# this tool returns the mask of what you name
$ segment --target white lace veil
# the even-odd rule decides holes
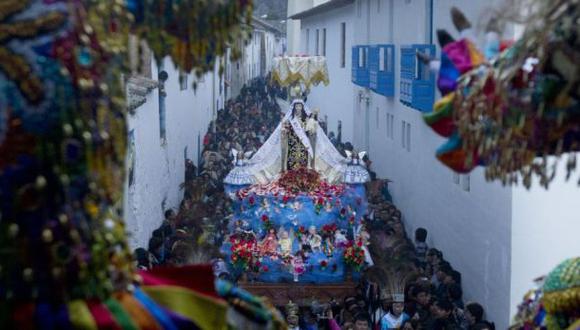
[[[311,113],[310,109],[305,105],[303,100],[298,99],[293,101],[285,115],[274,131],[261,147],[248,162],[248,170],[255,178],[255,183],[268,183],[277,178],[281,169],[281,138],[282,122],[289,121],[292,125],[295,132],[310,154],[314,151],[304,131],[296,119],[292,120],[291,118],[293,106],[297,103],[302,103],[307,116]],[[316,151],[316,170],[321,174],[322,178],[331,183],[335,183],[342,182],[346,168],[347,160],[337,151],[328,138],[321,127],[317,124]]]

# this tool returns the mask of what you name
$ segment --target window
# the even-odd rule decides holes
[[[159,66],[159,70],[158,77],[160,85],[159,90],[158,96],[159,100],[159,122],[160,136],[161,144],[164,145],[166,144],[166,106],[165,102],[166,96],[165,86],[164,85],[168,78],[167,72],[163,70],[163,62]]]
[[[166,113],[165,96],[163,93],[159,93],[159,119],[160,135],[161,143],[164,144],[166,143]]]
[[[404,121],[402,121],[402,130],[401,141],[403,149],[406,149],[406,122]]]
[[[385,128],[387,138],[391,139],[390,138],[390,114],[387,114],[386,117],[386,130]]]
[[[386,126],[387,138],[391,139],[392,141],[394,138],[394,115],[388,113],[386,117]]]
[[[379,71],[385,71],[385,49],[384,47],[380,47],[379,50]]]
[[[324,28],[322,34],[322,55],[325,56],[326,56],[326,28]]]
[[[395,140],[394,139],[394,115],[391,115],[391,128],[390,126],[391,134],[391,139]]]
[[[458,173],[454,172],[453,173],[453,183],[458,185],[460,182],[460,175]]]
[[[340,52],[340,66],[341,68],[345,68],[345,62],[346,58],[345,54],[346,44],[345,45],[346,39],[346,35],[345,37],[346,31],[346,23],[344,22],[342,23],[341,24],[341,39],[340,43],[341,47]]]
[[[315,40],[315,53],[316,55],[320,55],[320,49],[319,45],[320,37],[319,29],[316,29]]]
[[[129,131],[128,140],[128,144],[129,148],[128,153],[128,181],[129,187],[132,187],[135,182],[135,169],[136,157],[135,138],[135,134],[134,130]]]
[[[182,91],[187,89],[188,80],[188,76],[186,73],[182,72],[180,72],[179,75],[179,80],[180,90]]]
[[[406,136],[407,141],[406,143],[406,147],[407,151],[411,152],[411,128],[410,123],[407,123]]]
[[[305,48],[306,54],[309,54],[310,35],[310,30],[308,29],[306,29],[306,39],[305,37],[306,43]]]
[[[468,174],[462,176],[462,186],[463,190],[469,192],[470,190],[470,175]]]
[[[359,50],[359,67],[363,68],[366,67],[366,49],[365,47],[361,47],[357,50]]]
[[[390,47],[386,48],[387,53],[386,60],[386,71],[389,72],[393,72],[393,47]]]

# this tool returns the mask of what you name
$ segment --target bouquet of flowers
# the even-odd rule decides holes
[[[307,231],[305,227],[300,225],[298,229],[294,234],[299,242],[301,241],[303,236],[307,234]]]
[[[320,233],[323,238],[325,238],[329,237],[334,238],[335,233],[338,228],[336,224],[334,223],[330,223],[332,224],[327,224],[323,226],[322,227]]]
[[[265,230],[268,231],[273,227],[273,225],[269,218],[267,214],[263,214],[261,217],[261,220]]]
[[[232,265],[239,270],[244,271],[248,269],[252,265],[255,247],[255,242],[249,241],[241,241],[231,246],[231,252],[232,250],[231,259]]]
[[[362,247],[362,242],[357,242],[355,245],[353,242],[349,242],[346,247],[343,255],[345,264],[351,267],[356,271],[361,271],[364,265],[365,259],[365,253]]]
[[[282,174],[282,175],[278,181],[278,184],[286,190],[293,193],[306,192],[310,192],[316,189],[320,184],[320,177],[318,173],[314,170],[306,168],[298,168],[300,169],[288,171]]]

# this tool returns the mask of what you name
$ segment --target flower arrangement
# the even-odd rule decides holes
[[[252,265],[253,257],[253,251],[256,243],[249,241],[241,241],[231,246],[231,251],[232,253],[230,258],[233,266],[237,269],[244,271],[248,269]]]
[[[348,220],[349,225],[352,226],[355,224],[355,220],[356,220],[354,215],[351,215]]]
[[[357,242],[355,245],[352,241],[348,243],[343,255],[345,264],[351,267],[356,271],[361,271],[364,265],[365,257],[365,253],[362,247],[362,242]]]
[[[315,203],[315,210],[316,214],[320,214],[320,212],[322,209],[324,205],[324,201],[325,202],[323,197],[317,197]]]
[[[299,226],[298,230],[294,233],[296,237],[299,242],[301,241],[303,236],[307,234],[307,231],[305,227],[303,226]]]
[[[329,237],[333,238],[334,236],[334,234],[338,228],[336,224],[334,223],[330,223],[332,224],[327,224],[323,226],[322,227],[320,232],[321,236],[325,238]]]
[[[282,174],[278,181],[279,185],[286,190],[296,194],[300,192],[309,192],[315,190],[320,184],[320,178],[319,173],[314,170],[306,168],[300,168],[296,170],[291,170],[286,172]]]
[[[330,184],[324,181],[321,181],[317,172],[313,170],[305,170],[289,171],[285,173],[276,181],[271,182],[267,184],[256,184],[238,191],[236,193],[238,200],[241,201],[251,196],[264,196],[269,195],[278,196],[282,196],[282,203],[285,204],[289,203],[291,199],[301,194],[316,198],[320,197],[327,198],[342,196],[347,188],[344,184]],[[249,204],[253,207],[253,202]],[[302,173],[308,173],[303,176]],[[254,201],[252,197],[250,202]]]
[[[261,219],[264,229],[267,231],[273,227],[273,223],[270,220],[270,219],[267,214],[263,214],[261,217]]]

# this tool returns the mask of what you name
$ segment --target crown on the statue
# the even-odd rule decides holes
[[[290,91],[290,94],[293,99],[298,98],[300,98],[302,95],[302,90],[300,86],[298,85],[293,87],[292,87]]]

